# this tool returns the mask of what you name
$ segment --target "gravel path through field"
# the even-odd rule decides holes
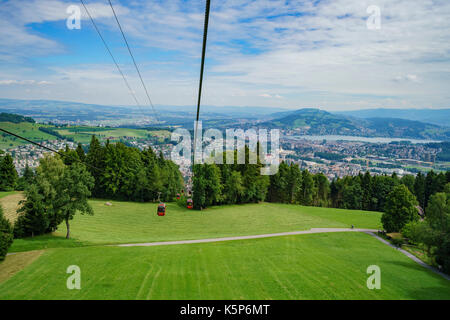
[[[417,263],[426,268],[446,279],[450,281],[450,276],[441,272],[437,269],[425,263],[410,253],[393,245],[387,241],[378,236],[377,235],[378,230],[373,229],[343,228],[313,228],[309,230],[289,232],[276,233],[255,235],[215,238],[192,240],[166,241],[164,242],[135,243],[125,244],[118,244],[112,246],[129,247],[141,246],[145,247],[152,246],[175,245],[186,244],[207,243],[227,241],[240,240],[254,239],[276,237],[283,236],[307,234],[342,232],[364,232],[374,237],[382,242],[399,251]]]
[[[241,240],[254,239],[275,237],[284,236],[294,235],[309,234],[321,233],[342,232],[376,232],[379,230],[370,229],[366,229],[334,228],[313,228],[309,230],[288,232],[266,234],[243,236],[239,236],[218,238],[214,238],[193,240],[164,241],[162,242],[136,243],[124,244],[119,244],[115,246],[125,247],[140,246],[150,246],[173,245],[202,243],[216,242],[237,240]]]

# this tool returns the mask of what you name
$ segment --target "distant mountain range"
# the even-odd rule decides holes
[[[276,113],[272,115],[273,119],[259,124],[258,127],[291,129],[296,131],[300,134],[317,135],[343,135],[373,137],[387,137],[419,139],[427,139],[450,140],[450,128],[428,123],[396,118],[384,118],[380,117],[363,119],[336,114],[317,109],[307,108],[309,109],[301,109],[289,112]]]
[[[351,116],[361,118],[372,118],[376,117],[383,118],[398,118],[423,122],[430,123],[438,125],[450,127],[450,109],[389,109],[380,108],[376,109],[367,109],[363,110],[347,111],[333,112],[334,114],[338,114],[347,116]]]
[[[211,127],[221,128],[230,127],[256,127],[291,129],[301,134],[326,135],[324,134],[361,136],[443,140],[450,141],[450,109],[433,110],[429,109],[375,109],[339,112],[329,112],[322,110],[310,108],[295,110],[290,110],[279,108],[255,107],[228,107],[202,106],[201,115],[204,128]],[[0,99],[0,112],[12,113],[30,117],[40,121],[66,120],[71,121],[92,121],[128,119],[126,126],[135,123],[133,119],[140,119],[144,116],[153,117],[154,113],[150,107],[110,106],[48,100],[34,100]],[[165,106],[157,105],[156,109],[160,120],[164,121],[164,125],[181,125],[188,128],[192,127],[196,109],[194,106]]]
[[[143,116],[154,117],[154,112],[150,106],[111,106],[62,101],[46,100],[34,100],[4,99],[0,98],[0,112],[12,113],[29,116],[38,119],[49,121],[56,119],[72,121],[95,120],[124,118],[139,118]],[[287,110],[282,108],[260,107],[206,106],[202,106],[201,112],[206,119],[217,118],[224,118],[228,119],[233,117],[252,118],[258,119],[267,117],[273,113]],[[155,108],[157,113],[163,120],[168,121],[183,122],[187,121],[192,122],[195,118],[196,106],[172,106],[156,105]]]

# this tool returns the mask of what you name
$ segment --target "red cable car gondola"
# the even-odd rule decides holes
[[[178,192],[176,198],[178,201],[181,197],[179,193]]]
[[[164,203],[160,203],[158,206],[157,211],[157,215],[160,216],[164,216],[165,214],[166,209],[166,205]]]
[[[193,200],[192,199],[188,199],[187,202],[187,208],[189,209],[193,209]]]

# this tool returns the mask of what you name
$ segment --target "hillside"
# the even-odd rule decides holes
[[[36,142],[41,142],[47,140],[56,140],[57,137],[48,133],[39,130],[40,127],[48,127],[45,125],[28,122],[12,123],[14,122],[0,122],[0,128],[4,129],[22,136]],[[15,137],[2,132],[0,132],[0,149],[8,149],[20,145],[27,144],[27,142]]]
[[[265,122],[259,126],[263,127],[289,129],[296,129],[299,134],[322,135],[345,135],[356,136],[379,137],[412,138],[410,139],[433,139],[450,140],[450,128],[442,127],[437,125],[404,119],[392,118],[374,118],[362,119],[333,114],[323,110],[309,108],[307,109],[301,109],[291,112],[276,113],[272,115],[273,120]]]
[[[169,202],[166,217],[159,217],[155,214],[157,203],[112,202],[112,206],[105,206],[103,201],[93,199],[91,203],[95,212],[93,216],[77,215],[73,221],[73,239],[67,240],[61,236],[64,226],[54,234],[25,239],[16,239],[10,251],[17,253],[9,256],[0,266],[0,299],[237,299],[351,299],[449,299],[449,282],[423,268],[397,250],[391,248],[368,234],[357,232],[344,232],[296,235],[205,243],[143,247],[116,247],[105,244],[215,238],[224,236],[257,235],[287,231],[307,230],[313,227],[367,227],[375,229],[379,227],[381,214],[376,212],[359,211],[267,203],[214,207],[200,212],[187,210]],[[82,290],[67,290],[64,270],[71,264],[83,266]],[[367,290],[367,266],[375,263],[383,270],[383,290]],[[39,254],[29,257],[30,250]]]
[[[0,122],[10,122],[15,123],[26,122],[35,123],[35,120],[29,117],[26,117],[19,115],[8,113],[2,113],[4,112],[0,113]]]
[[[386,118],[400,118],[402,119],[419,121],[443,126],[450,127],[450,109],[395,109],[379,108],[375,109],[371,109],[348,111],[332,112],[336,114],[361,118],[373,118],[377,117]]]

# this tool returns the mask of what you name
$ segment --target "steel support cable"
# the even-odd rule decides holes
[[[141,112],[142,114],[143,112],[141,106],[136,96],[129,83],[124,74],[119,66],[119,65],[102,35],[90,13],[85,4],[83,0],[80,0],[94,27],[99,36],[112,59],[116,67],[123,79],[129,91]]]
[[[51,148],[45,146],[39,143],[33,141],[29,139],[4,129],[0,128],[0,131],[13,136],[20,139],[28,142],[41,148],[45,149],[49,151],[57,154],[61,156],[62,157],[67,157],[67,155]],[[87,166],[104,173],[104,171],[89,164],[85,163],[79,159],[75,158],[71,158],[71,160],[74,160],[79,162]]]
[[[115,11],[113,6],[111,2],[111,0],[108,0],[116,21],[121,32],[123,38],[133,62],[139,77],[142,85],[144,89],[149,102],[153,110],[156,119],[158,122],[158,116],[151,99],[146,86],[144,82],[140,72],[137,64],[133,55],[130,47],[127,40],[122,28]]]
[[[205,15],[204,25],[203,40],[202,52],[201,63],[200,73],[199,88],[197,107],[196,119],[194,135],[194,141],[193,145],[194,149],[193,155],[194,153],[194,160],[195,162],[196,143],[197,137],[198,125],[200,110],[201,101],[202,87],[204,68],[205,56],[206,52],[207,36],[209,20],[210,6],[210,0],[206,0]]]

